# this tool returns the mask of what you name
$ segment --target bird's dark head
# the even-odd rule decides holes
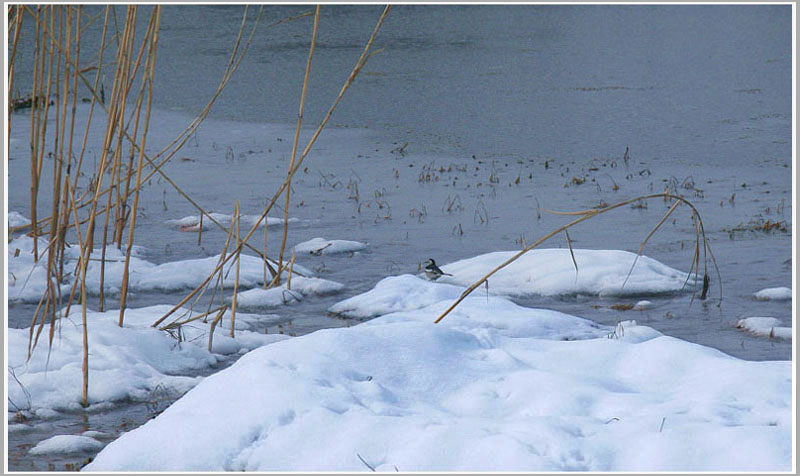
[[[436,265],[435,261],[432,259],[428,259],[426,263],[424,264],[429,265]]]

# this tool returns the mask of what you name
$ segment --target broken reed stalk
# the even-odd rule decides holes
[[[280,277],[283,266],[283,258],[287,240],[288,230],[289,209],[291,190],[291,170],[293,169],[297,155],[299,139],[302,126],[304,109],[312,61],[315,49],[320,17],[320,5],[316,5],[312,35],[304,76],[301,93],[297,123],[293,142],[289,167],[287,174],[288,185],[286,188],[284,207],[284,215],[283,232],[278,261],[278,272],[274,279],[276,284],[280,282]]]
[[[289,266],[286,285],[286,289],[290,291],[291,289],[291,280],[293,273],[294,266],[296,254],[294,249],[292,249],[292,253],[290,261]]]
[[[228,306],[223,306],[218,313],[212,322],[210,326],[209,331],[208,352],[212,352],[212,348],[214,331],[217,325],[223,316]]]
[[[203,313],[193,316],[182,321],[174,321],[166,325],[159,327],[158,329],[163,331],[173,329],[208,316],[226,308],[226,305],[223,305]]]
[[[265,218],[285,189],[292,178],[299,168],[323,129],[324,129],[342,98],[371,55],[371,48],[377,34],[391,9],[391,5],[387,5],[384,10],[373,31],[354,67],[341,89],[334,102],[317,128],[288,176],[278,188],[263,212],[239,245],[240,247],[250,239],[257,228]],[[203,288],[230,258],[230,256],[217,265],[214,271],[198,286],[187,295],[181,302],[170,309],[167,313],[151,325],[156,327],[196,294]]]
[[[571,243],[572,243],[572,241],[569,235],[568,230],[564,229],[565,235],[572,261],[576,271],[576,280],[577,282],[578,272],[579,271],[577,262],[574,253]]]
[[[235,259],[235,271],[234,286],[232,298],[231,312],[230,335],[233,339],[234,335],[235,318],[237,307],[241,257],[240,236],[240,204],[239,200],[236,200],[234,210],[235,232],[234,230],[235,240],[237,246],[238,252]]]
[[[202,297],[208,289],[208,284],[216,275],[217,281],[213,288],[212,295],[209,302],[208,309],[210,310],[213,305],[217,290],[220,289],[220,299],[223,305],[225,305],[224,292],[224,270],[220,263],[226,262],[228,256],[227,252],[234,232],[233,220],[228,231],[225,243],[218,259],[215,269],[194,291],[202,290],[197,296],[190,308],[190,313],[194,306]],[[173,311],[187,303],[196,293],[189,293],[173,310]],[[153,325],[154,328],[168,316],[164,316]],[[178,317],[173,323],[178,321]]]
[[[696,236],[696,256],[699,256],[699,250],[701,239],[704,248],[711,257],[721,283],[721,275],[712,254],[702,224],[702,220],[699,213],[694,205],[683,197],[666,193],[659,193],[642,196],[631,199],[600,209],[593,209],[574,212],[550,212],[555,214],[580,217],[550,232],[532,244],[526,247],[493,269],[479,280],[469,286],[433,323],[438,323],[445,317],[479,286],[484,283],[493,275],[513,262],[532,249],[537,247],[549,239],[573,226],[607,212],[630,204],[640,200],[645,200],[653,198],[663,198],[667,200],[674,200],[690,207],[693,219],[697,219]],[[689,273],[699,270],[699,263],[693,259],[693,265]],[[720,305],[722,300],[721,287],[720,288]],[[640,252],[644,247],[640,246]],[[671,214],[671,209],[667,214]]]

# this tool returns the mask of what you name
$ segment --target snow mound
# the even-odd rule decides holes
[[[613,329],[553,311],[522,308],[501,297],[469,297],[438,325],[431,320],[448,305],[444,301],[412,311],[389,314],[353,327],[323,330],[251,351],[232,366],[203,381],[156,418],[107,445],[85,469],[95,471],[367,471],[364,461],[378,471],[788,471],[792,465],[792,362],[745,362],[709,348],[665,336],[630,321]]]
[[[374,288],[366,292],[339,302],[328,308],[329,312],[350,317],[367,318],[387,314],[393,312],[418,309],[445,300],[453,300],[459,297],[464,289],[460,286],[431,282],[412,275],[399,275],[385,278],[376,284]]]
[[[223,354],[240,353],[281,340],[287,336],[264,334],[262,316],[237,312],[235,338],[229,337],[229,313],[215,330],[212,353],[207,350],[209,323],[197,320],[172,330],[172,334],[151,327],[152,323],[169,310],[170,306],[162,305],[126,310],[123,328],[118,327],[119,311],[89,312],[87,318],[89,329],[89,404],[97,404],[127,399],[144,400],[157,388],[169,393],[181,394],[196,384],[201,378],[185,376],[217,363]],[[8,369],[7,383],[10,411],[25,411],[41,416],[51,410],[78,409],[81,398],[83,339],[80,310],[74,307],[69,317],[59,319],[51,350],[47,343],[49,327],[44,330],[30,360],[27,360],[29,329],[8,329]],[[179,311],[173,318],[182,317]],[[266,316],[267,321],[275,316]]]
[[[577,274],[569,249],[533,249],[489,278],[489,292],[514,296],[537,295],[588,294],[606,296],[647,295],[678,292],[682,290],[688,277],[687,273],[676,270],[646,256],[640,256],[629,278],[625,281],[637,254],[619,250],[595,250],[573,249],[578,267]],[[493,252],[441,266],[442,270],[453,275],[440,277],[440,282],[469,286],[484,276],[490,271],[517,253],[513,251]]]
[[[178,219],[172,219],[165,222],[178,228],[182,231],[193,232],[200,232],[200,215],[191,215]],[[229,227],[233,220],[233,215],[212,212],[208,214],[221,224]],[[240,215],[240,220],[242,225],[252,227],[259,219],[261,215]],[[259,229],[265,225],[270,226],[282,225],[285,221],[281,218],[267,217],[259,223]],[[205,231],[212,227],[217,228],[210,219],[204,216],[202,230]],[[289,218],[287,223],[299,222],[298,218]]]
[[[29,219],[20,213],[15,211],[9,211],[7,221],[8,227],[11,228],[22,226],[30,224],[30,219]]]
[[[757,336],[773,338],[776,337],[787,339],[792,339],[792,328],[781,326],[782,322],[778,319],[771,317],[748,317],[737,321],[736,327]]]
[[[359,251],[366,248],[366,244],[360,242],[344,240],[326,240],[320,237],[319,237],[297,244],[294,248],[297,254],[305,253],[317,256],[325,254],[333,254]]]
[[[34,455],[53,454],[74,453],[78,452],[98,450],[103,447],[103,443],[91,437],[74,435],[57,435],[40,442],[29,451],[29,454]]]
[[[759,291],[754,294],[755,298],[758,300],[792,300],[792,292],[791,288],[785,287],[776,287],[774,288],[766,288]]]
[[[337,293],[344,289],[344,285],[338,282],[317,278],[307,278],[299,276],[294,276],[291,282],[291,290],[287,288],[286,284],[268,289],[254,288],[237,294],[237,305],[244,309],[272,308],[300,301],[305,297],[314,295],[321,296]]]

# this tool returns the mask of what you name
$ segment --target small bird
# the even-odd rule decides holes
[[[429,280],[436,280],[443,275],[452,276],[452,274],[446,273],[444,272],[438,267],[433,259],[428,259],[425,263],[424,271]]]

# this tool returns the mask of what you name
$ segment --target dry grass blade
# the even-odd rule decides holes
[[[237,199],[234,209],[234,218],[235,224],[231,225],[236,227],[234,232],[237,248],[240,250],[237,254],[235,260],[235,270],[234,287],[232,297],[231,314],[230,335],[233,339],[234,336],[235,320],[238,298],[239,279],[240,275],[241,249],[239,245],[240,237],[240,203]]]
[[[652,230],[648,234],[645,238],[641,243],[633,263],[623,283],[622,287],[624,287],[630,277],[635,266],[639,258],[642,254],[644,248],[649,240],[653,235],[663,224],[668,218],[677,208],[680,205],[681,201],[676,201]]]
[[[701,223],[699,214],[694,205],[683,197],[666,193],[661,193],[642,196],[620,202],[610,206],[600,209],[578,213],[570,213],[573,215],[581,215],[580,217],[550,232],[532,244],[523,249],[493,269],[483,277],[468,287],[433,323],[438,323],[445,317],[479,286],[485,282],[493,275],[513,262],[532,249],[537,247],[554,236],[580,223],[600,215],[638,201],[654,198],[662,198],[666,200],[675,200],[685,204],[691,208],[693,215]],[[701,225],[696,237],[698,249],[701,239],[705,247],[710,250],[710,247]],[[722,298],[720,294],[720,303]],[[719,271],[717,267],[718,276]]]

